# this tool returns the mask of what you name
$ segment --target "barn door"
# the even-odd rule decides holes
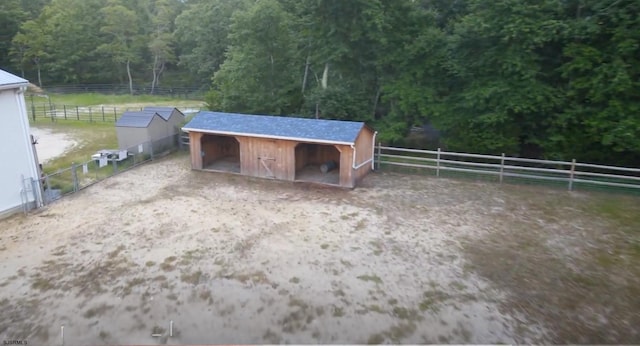
[[[277,150],[276,143],[274,142],[265,141],[261,143],[258,160],[259,160],[259,175],[262,177],[271,178],[275,178],[276,161],[275,154]]]

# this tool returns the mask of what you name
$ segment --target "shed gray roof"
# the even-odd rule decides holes
[[[361,122],[313,119],[290,117],[228,113],[201,111],[188,123],[182,129],[188,131],[238,135],[296,140],[305,140],[346,144],[353,144],[365,124]]]
[[[175,110],[176,111],[183,116],[185,115],[176,108],[172,107],[160,107],[151,106],[143,108],[143,111],[151,111],[156,113],[166,120],[170,120],[169,119]]]
[[[14,87],[20,87],[18,86],[28,85],[28,81],[27,80],[14,75],[6,71],[0,69],[0,89],[6,89]]]
[[[160,115],[153,111],[127,111],[120,117],[116,123],[115,127],[129,127],[144,128],[148,127],[155,116],[165,121]]]

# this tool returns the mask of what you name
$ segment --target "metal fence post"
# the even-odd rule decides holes
[[[66,105],[63,105],[64,116],[65,120],[67,120],[67,116]]]
[[[79,185],[77,173],[77,165],[74,163],[72,163],[71,167],[71,171],[73,180],[74,192],[77,192],[79,189]]]
[[[503,182],[504,165],[505,157],[505,153],[502,153],[501,158],[501,163],[500,170],[499,181],[501,185]]]
[[[569,182],[569,191],[572,191],[573,189],[573,183],[575,172],[576,159],[573,159],[571,163],[570,173]]]
[[[436,163],[437,161],[436,174],[438,178],[440,175],[440,162],[441,152],[441,148],[438,148],[437,151],[437,156]]]

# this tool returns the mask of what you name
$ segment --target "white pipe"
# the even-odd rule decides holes
[[[351,147],[353,151],[352,158],[352,167],[353,169],[357,169],[355,162],[356,162],[356,149],[354,144],[351,144],[350,147]]]
[[[371,158],[363,162],[356,166],[356,149],[354,144],[350,145],[350,146],[353,150],[352,164],[352,168],[357,170],[358,169],[371,162],[372,164],[372,169],[374,168],[375,146],[375,139],[377,134],[377,130],[376,132],[374,132],[372,147],[372,154]]]

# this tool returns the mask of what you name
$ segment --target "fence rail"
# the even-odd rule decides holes
[[[208,87],[174,87],[156,86],[152,91],[150,85],[144,84],[133,84],[133,95],[154,95],[188,99],[189,98],[202,98],[208,91]],[[111,94],[123,94],[121,95],[132,94],[128,84],[82,84],[78,85],[60,85],[46,86],[47,92],[64,94],[73,93],[88,93]]]
[[[569,190],[599,186],[629,189],[640,192],[640,168],[632,168],[600,165],[584,163],[578,163],[575,159],[571,161],[558,161],[518,158],[514,157],[474,154],[450,152],[401,148],[383,146],[379,144],[376,148],[376,168],[396,167],[423,172],[433,172],[437,177],[449,172],[480,176],[486,176],[497,180],[501,183],[508,180],[515,182],[530,181],[549,182],[566,186]]]
[[[54,122],[61,120],[71,120],[93,122],[116,122],[125,111],[140,111],[145,107],[124,107],[102,106],[87,106],[63,105],[40,103],[41,104],[31,103],[29,111],[32,121],[44,120],[45,119]],[[188,105],[176,107],[186,114],[198,112],[203,109],[201,105]]]

